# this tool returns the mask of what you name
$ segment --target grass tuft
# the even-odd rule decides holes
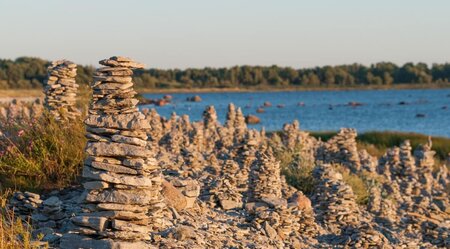
[[[44,114],[40,119],[31,121],[13,121],[0,123],[0,131],[3,135],[0,141],[0,187],[12,187],[18,189],[27,189],[31,190],[57,188],[67,186],[75,180],[80,170],[84,156],[84,148],[86,141],[84,136],[85,132],[83,123],[81,119],[62,123],[57,121],[49,114]]]
[[[6,208],[6,204],[8,199],[13,192],[9,189],[5,191],[0,193],[0,249],[27,249],[48,248],[48,243],[41,243],[37,241],[33,241],[32,236],[32,230],[31,225],[27,222],[22,221],[19,217],[15,216],[14,212]]]

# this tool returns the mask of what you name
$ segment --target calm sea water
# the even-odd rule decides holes
[[[209,105],[215,105],[220,121],[224,122],[228,104],[231,102],[242,108],[244,115],[251,114],[260,117],[261,123],[249,127],[258,128],[265,127],[268,131],[281,129],[283,124],[296,119],[300,121],[301,129],[313,131],[337,130],[342,127],[356,128],[359,132],[370,131],[384,131],[388,130],[397,131],[414,132],[432,135],[450,137],[450,89],[435,89],[431,90],[368,90],[281,92],[209,93],[197,93],[202,98],[201,102],[189,102],[185,99],[196,94],[190,93],[171,93],[173,100],[171,104],[162,107],[152,106],[144,106],[140,108],[156,108],[159,114],[168,117],[174,112],[180,115],[188,114],[192,121],[200,120],[204,109]],[[265,113],[256,113],[257,108],[261,107],[265,101],[272,102],[272,107],[265,108]],[[143,94],[147,98],[160,98],[166,94]],[[363,105],[354,107],[348,105],[349,102],[357,102]],[[276,107],[284,104],[283,108]]]

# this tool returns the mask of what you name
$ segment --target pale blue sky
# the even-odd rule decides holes
[[[125,55],[157,68],[215,67],[239,65],[274,65],[304,67],[341,64],[357,62],[365,64],[382,61],[392,61],[396,63],[415,62],[450,62],[450,0],[380,0],[374,1],[352,0],[317,0],[311,1],[267,0],[227,0],[221,1],[209,0],[149,1],[129,0],[78,0],[74,1],[40,0],[0,0],[0,58],[15,58],[19,56],[36,56],[48,59],[66,58],[82,64],[97,65],[97,60],[114,55]]]

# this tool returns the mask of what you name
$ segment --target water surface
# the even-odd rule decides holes
[[[295,119],[300,121],[301,129],[314,131],[337,130],[342,127],[349,127],[356,128],[359,132],[370,131],[383,131],[390,130],[395,131],[414,132],[432,135],[450,137],[450,89],[432,89],[428,90],[360,90],[338,91],[306,91],[284,92],[256,92],[192,93],[169,93],[173,98],[172,103],[162,107],[154,106],[141,106],[141,108],[155,108],[161,116],[169,117],[173,111],[180,115],[188,114],[192,121],[200,120],[204,109],[209,105],[215,105],[220,121],[224,123],[228,103],[232,102],[237,106],[241,107],[245,115],[250,114],[257,115],[261,120],[261,124],[249,126],[255,128],[265,127],[268,131],[281,129],[282,125]],[[256,110],[266,101],[272,102],[272,107],[264,108],[266,113],[257,113]],[[198,95],[202,98],[202,102],[189,102],[185,99],[194,95]],[[145,97],[153,99],[160,98],[166,94],[144,94]],[[363,105],[357,106],[350,106],[348,102],[356,102]],[[283,108],[276,107],[283,104]]]

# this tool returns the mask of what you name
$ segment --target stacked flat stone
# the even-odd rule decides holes
[[[164,135],[163,130],[164,132],[162,121],[160,116],[153,107],[146,115],[146,119],[149,123],[150,127],[147,131],[148,139],[148,146],[150,150],[155,154],[160,151],[159,150],[159,142],[163,136]]]
[[[314,177],[319,180],[318,186],[316,188],[312,200],[315,205],[314,209],[320,223],[324,225],[326,229],[335,234],[340,234],[342,229],[349,226],[356,227],[359,223],[359,219],[360,211],[356,203],[356,198],[351,187],[344,183],[343,180],[342,175],[334,170],[332,165],[328,164],[317,165],[313,172]]]
[[[384,176],[388,179],[395,178],[396,172],[401,171],[399,170],[400,166],[400,151],[398,147],[394,147],[392,148],[388,148],[385,154],[381,157],[377,166],[377,173]]]
[[[435,164],[434,155],[435,157],[436,152],[432,150],[432,142],[430,136],[427,144],[418,146],[414,152],[415,160],[417,164],[416,166],[417,172],[422,189],[426,191],[430,195],[435,182],[432,172]]]
[[[47,227],[48,228],[61,228],[65,223],[67,217],[62,206],[62,202],[57,196],[53,196],[43,201],[38,210],[32,216],[33,223],[36,227],[41,228]]]
[[[416,170],[414,157],[412,155],[412,148],[409,140],[405,140],[400,146],[399,157],[400,155],[400,168],[398,174],[399,175],[403,177],[414,177],[415,175],[415,170]]]
[[[375,229],[370,223],[366,222],[362,222],[357,228],[349,228],[343,233],[348,236],[349,242],[345,245],[349,248],[382,248],[389,249],[393,248],[390,243],[388,239],[381,233]]]
[[[223,165],[220,176],[214,183],[214,187],[210,191],[211,194],[215,195],[215,199],[220,205],[224,210],[235,209],[241,209],[243,205],[243,196],[242,194],[243,190],[239,189],[239,183],[248,179],[238,179],[243,176],[239,173],[240,169],[238,163],[232,160],[226,160]]]
[[[204,129],[203,125],[200,123],[193,123],[193,130],[191,134],[190,135],[190,143],[193,148],[201,152],[204,151],[205,144]]]
[[[227,148],[231,148],[234,144],[234,125],[235,121],[236,111],[234,104],[230,103],[228,106],[228,110],[226,116],[225,125],[223,126],[219,126],[218,129],[218,133],[220,137],[220,147]]]
[[[195,180],[188,178],[184,179],[180,178],[172,177],[168,179],[175,188],[177,188],[184,196],[185,201],[186,199],[186,205],[185,209],[188,209],[193,207],[197,199],[200,194],[200,187],[199,183]]]
[[[106,67],[97,69],[92,86],[93,96],[89,111],[89,115],[85,121],[88,133],[88,142],[86,148],[87,158],[83,169],[84,187],[86,191],[84,212],[72,218],[72,222],[77,226],[73,231],[62,238],[61,248],[148,248],[146,241],[150,240],[150,232],[156,231],[160,228],[161,218],[161,211],[164,207],[163,199],[160,193],[162,180],[160,168],[152,158],[148,158],[150,152],[147,148],[147,136],[145,130],[150,128],[143,115],[138,110],[136,106],[139,101],[133,97],[137,93],[133,90],[132,73],[132,68],[143,68],[142,64],[137,63],[128,58],[115,56],[98,62]]]
[[[14,212],[17,215],[24,219],[24,220],[28,220],[29,216],[41,205],[42,201],[39,194],[37,194],[29,192],[24,192],[18,191],[13,194],[13,195],[9,201],[8,206],[8,208]]]
[[[367,210],[372,213],[376,215],[379,215],[381,210],[381,200],[382,202],[381,192],[380,188],[377,186],[373,186],[371,189],[370,187],[368,205]]]
[[[231,130],[232,131],[234,130],[236,115],[236,108],[234,104],[232,103],[231,102],[228,106],[228,109],[226,117],[225,127]],[[232,133],[233,135],[233,132]]]
[[[219,135],[217,130],[219,123],[218,124],[217,114],[215,109],[214,106],[208,106],[203,113],[204,134],[205,142],[205,151],[208,153],[212,152],[216,146],[216,141],[220,140],[219,139]]]
[[[292,124],[287,123],[283,125],[283,129],[282,138],[284,144],[286,148],[291,149],[295,149],[296,145],[300,143],[299,135],[299,131],[300,125],[298,121],[299,120],[294,120]]]
[[[250,196],[249,187],[249,183],[250,175],[253,166],[256,159],[256,154],[259,148],[259,144],[257,136],[257,132],[253,130],[248,130],[242,143],[238,146],[234,147],[234,150],[230,154],[233,159],[239,163],[240,169],[238,173],[240,175],[237,179],[239,188],[244,192],[244,197],[246,198]]]
[[[171,127],[170,131],[164,136],[160,142],[160,143],[164,144],[168,151],[169,152],[175,154],[179,154],[182,147],[184,148],[183,143],[184,145],[184,139],[182,127],[178,125],[178,122],[175,122]]]
[[[44,90],[45,96],[44,107],[58,119],[73,119],[81,115],[80,111],[75,107],[77,91],[79,86],[75,81],[77,66],[75,63],[65,60],[59,60],[57,61],[53,61],[48,68],[48,76],[46,81]]]
[[[441,167],[439,167],[439,169],[436,175],[436,181],[440,189],[445,189],[450,183],[450,174],[447,166],[445,165],[441,165]],[[450,165],[450,157],[449,160],[448,165]]]
[[[256,163],[255,171],[251,173],[253,178],[252,184],[253,192],[253,197],[256,199],[262,199],[268,197],[282,198],[282,193],[280,165],[279,161],[276,160],[271,149],[269,149],[264,153],[259,153]]]
[[[17,101],[17,99],[13,99],[11,102],[4,106],[0,106],[0,120],[4,119],[6,121],[27,121],[31,119],[35,119],[40,117],[43,112],[43,106],[40,99],[38,98],[30,104],[23,102]]]
[[[245,137],[245,135],[247,131],[247,126],[245,121],[245,117],[240,107],[236,110],[236,112],[234,120],[234,143],[237,144],[241,143]]]
[[[370,173],[376,173],[378,163],[376,157],[372,156],[364,149],[363,150],[358,151],[361,164],[361,169]]]
[[[302,241],[307,241],[310,235],[316,235],[318,227],[314,225],[314,219],[312,215],[312,210],[304,207],[297,200],[293,198],[293,202],[289,203],[282,195],[282,180],[280,174],[280,166],[278,160],[277,162],[270,147],[263,153],[259,153],[252,175],[252,198],[256,204],[249,203],[248,207],[254,207],[251,210],[255,216],[253,222],[257,228],[261,226],[267,235],[273,239],[277,237],[284,242],[284,247],[291,244],[293,239],[302,239]],[[309,227],[305,226],[312,225]]]
[[[185,136],[190,134],[193,130],[192,123],[191,125],[190,119],[188,115],[184,114],[184,116],[183,114],[179,120],[179,124],[182,129],[183,132]]]
[[[359,156],[357,148],[356,140],[357,134],[355,129],[342,128],[339,133],[327,141],[320,149],[318,153],[318,159],[326,163],[332,163],[341,164],[349,168],[352,172],[356,172],[360,170],[361,165]]]

